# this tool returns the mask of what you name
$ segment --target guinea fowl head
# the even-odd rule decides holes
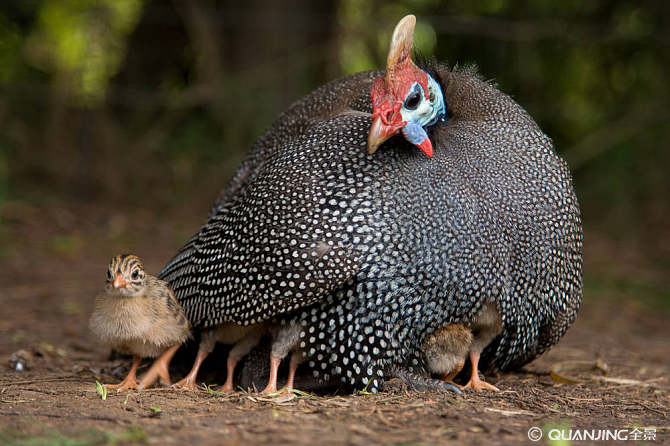
[[[408,15],[399,22],[394,30],[387,60],[387,67],[385,76],[377,78],[372,85],[370,92],[373,106],[372,124],[368,137],[368,151],[372,155],[383,142],[400,131],[407,140],[418,147],[430,158],[433,153],[433,147],[425,128],[445,118],[446,111],[442,91],[438,82],[429,74],[415,65],[411,58],[413,45],[413,37],[416,20],[413,15]]]
[[[112,258],[108,268],[106,286],[108,293],[117,295],[130,297],[141,294],[144,289],[146,276],[142,262],[137,256],[128,254],[119,254]]]

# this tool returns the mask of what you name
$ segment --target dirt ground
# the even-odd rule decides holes
[[[87,321],[96,292],[102,289],[107,261],[115,252],[134,252],[144,258],[148,270],[156,273],[200,222],[204,210],[123,213],[100,206],[94,207],[53,205],[38,208],[11,202],[3,212],[5,241],[0,252],[0,444],[22,445],[51,444],[85,445],[94,444],[323,444],[569,444],[546,439],[551,429],[622,429],[655,432],[656,439],[649,444],[670,444],[670,380],[670,310],[654,302],[668,298],[667,267],[657,266],[636,249],[625,249],[586,231],[586,295],[580,316],[563,340],[552,350],[520,371],[487,378],[502,390],[496,393],[465,392],[461,395],[410,392],[398,385],[378,395],[313,395],[269,398],[253,392],[217,393],[224,376],[211,369],[203,375],[210,387],[193,393],[165,387],[121,394],[110,391],[105,401],[96,392],[95,380],[113,384],[122,378],[130,362],[121,358],[114,359],[88,332]],[[527,438],[530,427],[539,427],[545,434],[540,442],[533,443]],[[27,369],[18,372],[12,367],[17,357],[25,357]],[[562,383],[549,376],[553,367],[563,378],[580,383]],[[606,375],[587,366],[596,362],[607,367]],[[190,365],[183,363],[172,373],[175,379]],[[572,361],[584,361],[571,371]],[[599,440],[593,444],[621,443]]]

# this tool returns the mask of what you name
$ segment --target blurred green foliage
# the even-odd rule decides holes
[[[80,0],[76,1],[46,0],[39,7],[35,24],[25,43],[28,60],[35,66],[53,74],[55,82],[64,82],[71,93],[67,96],[80,105],[92,107],[98,105],[104,98],[109,79],[117,73],[120,63],[125,53],[125,46],[128,35],[135,27],[141,10],[141,0]]]
[[[269,0],[181,2],[138,0],[14,0],[4,2],[0,15],[0,205],[9,187],[10,196],[38,201],[50,196],[89,200],[100,199],[147,205],[147,195],[156,207],[185,200],[210,203],[257,136],[289,104],[317,86],[340,75],[384,66],[390,33],[398,19],[409,12],[417,15],[416,46],[420,52],[452,64],[477,64],[483,76],[494,81],[523,105],[553,139],[573,170],[586,222],[617,234],[649,236],[663,230],[670,212],[670,187],[665,160],[669,137],[667,80],[670,61],[670,3],[664,1],[584,0],[549,1],[467,0],[349,0],[274,2]]]

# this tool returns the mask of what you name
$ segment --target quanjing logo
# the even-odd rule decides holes
[[[618,441],[637,440],[656,441],[656,428],[630,429],[566,429],[554,428],[546,432],[547,439],[553,441]],[[528,438],[535,442],[540,440],[543,435],[542,429],[538,427],[531,427],[528,431]]]
[[[539,441],[542,437],[542,432],[541,428],[537,427],[531,427],[528,431],[528,438],[532,441]]]

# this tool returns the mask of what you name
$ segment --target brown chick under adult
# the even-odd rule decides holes
[[[467,354],[471,362],[471,377],[463,388],[471,388],[477,391],[486,390],[499,391],[496,387],[479,378],[478,364],[482,350],[502,331],[502,319],[494,303],[485,303],[472,321],[466,324],[451,324],[437,330],[425,339],[422,346],[427,367],[431,373],[441,374],[443,381],[453,383],[453,378],[462,370]]]
[[[426,338],[422,346],[425,357],[425,361],[428,369],[431,373],[442,375],[442,381],[453,383],[453,378],[461,371],[473,340],[472,331],[468,328],[461,324],[451,324],[437,330]]]
[[[163,383],[170,384],[170,378],[168,368],[170,361],[180,345],[190,337],[190,325],[174,295],[167,283],[145,273],[141,260],[135,255],[122,254],[114,257],[109,264],[105,291],[96,297],[94,310],[90,318],[89,324],[92,331],[104,343],[120,353],[133,355],[133,362],[129,373],[120,384],[106,386],[119,391],[136,388],[140,390],[150,386],[159,378]],[[138,382],[136,374],[141,359],[147,357],[159,357]]]

